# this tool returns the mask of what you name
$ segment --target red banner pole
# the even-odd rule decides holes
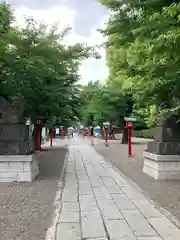
[[[105,138],[106,146],[108,146],[108,130],[109,129],[105,128]]]

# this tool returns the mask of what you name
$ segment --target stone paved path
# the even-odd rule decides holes
[[[141,190],[133,185],[110,164],[106,163],[103,159],[87,142],[77,138],[69,141],[69,154],[65,179],[65,186],[62,195],[61,203],[62,207],[57,226],[56,235],[56,240],[142,240],[180,240],[180,230],[174,225],[153,206],[146,198]]]

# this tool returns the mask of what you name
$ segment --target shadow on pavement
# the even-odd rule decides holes
[[[38,179],[51,178],[55,178],[59,179],[64,163],[67,151],[67,147],[58,147],[54,148],[46,148],[45,151],[43,151],[37,154],[36,157],[38,161],[39,165],[39,169],[40,175],[39,173]]]

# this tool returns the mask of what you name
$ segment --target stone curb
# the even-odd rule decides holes
[[[97,151],[94,147],[93,148],[97,153],[98,155],[104,159],[104,161],[109,163],[115,171],[119,173],[122,177],[126,178],[130,185],[134,187],[138,192],[142,193],[153,206],[163,215],[170,221],[180,229],[180,220],[170,212],[164,208],[162,207],[156,202],[150,198],[150,195],[141,188],[131,179],[125,175],[118,169],[114,166],[113,165],[108,159],[104,157],[99,153]]]
[[[57,225],[61,210],[62,207],[61,202],[62,193],[64,188],[65,183],[64,180],[65,175],[66,171],[67,161],[68,163],[69,151],[69,147],[67,152],[66,157],[64,162],[62,171],[60,177],[60,179],[58,183],[58,188],[56,192],[55,198],[53,204],[53,210],[54,208],[53,214],[51,227],[47,229],[45,240],[56,240],[56,231]],[[68,147],[67,145],[66,147]]]

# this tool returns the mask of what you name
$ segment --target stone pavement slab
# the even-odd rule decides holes
[[[106,221],[107,230],[109,234],[110,238],[110,239],[115,240],[121,240],[125,239],[130,240],[136,240],[135,235],[134,237],[133,232],[130,228],[125,220],[110,220]]]
[[[162,238],[160,237],[138,237],[137,240],[162,240]]]
[[[112,197],[105,186],[101,187],[95,188],[93,188],[96,199],[112,199]]]
[[[116,183],[111,177],[103,177],[102,179],[104,184],[107,189],[109,193],[122,193],[122,191],[118,185]]]
[[[128,224],[133,231],[135,235],[135,236],[140,237],[146,236],[151,237],[158,237],[158,235],[156,231],[150,226],[148,222],[141,213],[137,210],[122,210],[122,213]]]
[[[62,207],[62,211],[71,213],[78,212],[79,212],[79,204],[76,202],[63,202]]]
[[[94,211],[85,211],[81,212],[81,217],[82,231],[82,235],[84,239],[91,238],[106,237],[106,233],[104,228],[103,223],[99,210],[98,209]]]
[[[159,218],[150,218],[149,220],[150,224],[154,227],[162,238],[166,240],[175,239],[180,239],[180,232],[178,228],[177,230],[177,227],[170,222],[165,216],[163,216]]]
[[[102,237],[104,238],[90,238],[92,239],[89,238],[85,240],[107,240],[109,239]]]
[[[67,170],[65,180],[65,186],[62,195],[61,202],[62,206],[57,227],[57,231],[56,240],[171,240],[180,240],[180,230],[174,225],[164,216],[148,201],[141,190],[134,185],[130,183],[128,179],[114,168],[113,166],[105,162],[101,156],[86,142],[76,136],[69,144],[69,158],[67,164]]]
[[[105,147],[104,141],[97,141],[97,143],[94,147],[104,158],[107,162],[113,164],[119,171],[125,175],[139,186],[142,190],[148,194],[149,198],[153,200],[158,206],[161,206],[160,210],[170,219],[180,227],[180,180],[157,181],[147,175],[147,174],[143,173],[142,169],[144,161],[143,152],[146,148],[147,142],[150,140],[147,140],[142,144],[140,137],[137,142],[132,146],[133,158],[128,158],[127,149],[127,145],[120,144],[120,142],[116,140],[111,142],[109,148]],[[166,210],[168,212],[166,215]]]
[[[112,197],[116,204],[120,210],[135,210],[136,208],[135,206],[128,197],[129,196],[127,196],[124,194],[111,194]]]
[[[61,240],[80,240],[82,239],[81,235],[80,224],[78,223],[61,223],[57,225],[56,235],[56,239]]]
[[[79,198],[79,202],[81,211],[93,211],[97,209],[97,203],[93,194],[89,194],[87,195],[80,195]]]
[[[132,201],[134,204],[145,217],[148,218],[152,217],[153,218],[160,217],[163,215],[146,199],[132,199]]]
[[[59,222],[66,223],[64,222],[69,223],[78,223],[79,221],[79,213],[74,212],[70,213],[72,212],[66,212],[62,211],[59,221]]]
[[[103,219],[108,220],[123,219],[123,215],[122,214],[116,205],[113,200],[105,199],[106,200],[102,199],[104,200],[98,200],[98,205],[100,209]]]

